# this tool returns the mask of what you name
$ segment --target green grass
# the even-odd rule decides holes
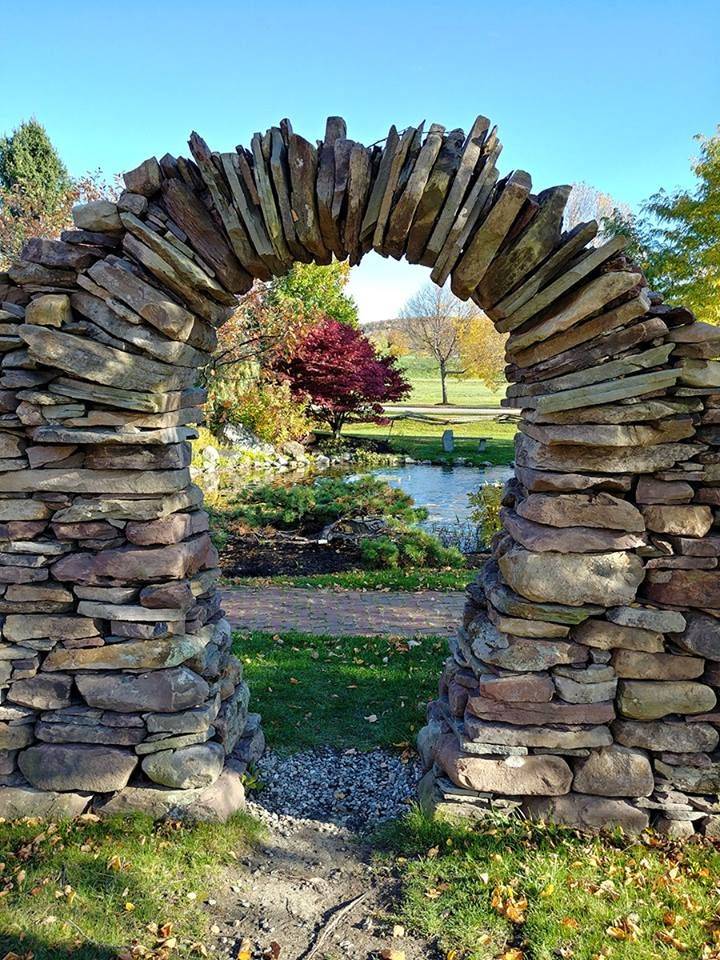
[[[454,452],[448,455],[442,451],[442,433],[449,426],[401,419],[385,427],[375,424],[352,424],[343,431],[344,435],[388,441],[394,453],[405,454],[416,459],[428,459],[451,463],[458,457],[463,457],[475,464],[489,462],[495,465],[506,465],[514,460],[514,448],[513,439],[517,431],[516,423],[500,423],[495,420],[489,420],[451,425],[455,435]],[[488,440],[485,450],[481,453],[477,450],[478,440],[481,436]]]
[[[239,814],[225,825],[201,824],[186,828],[172,822],[154,826],[149,818],[138,817],[96,822],[98,818],[86,817],[56,825],[27,820],[12,824],[0,822],[0,957],[10,951],[33,960],[109,960],[126,954],[133,944],[157,952],[132,955],[162,957],[161,942],[169,937],[177,938],[166,954],[176,959],[201,956],[199,944],[205,944],[213,919],[207,898],[217,898],[223,886],[223,868],[232,866],[260,836],[260,826],[248,817]]]
[[[292,587],[315,588],[333,588],[341,590],[363,590],[404,591],[411,592],[429,590],[449,592],[463,590],[477,572],[468,568],[454,569],[412,568],[410,569],[364,570],[354,570],[335,573],[303,575],[281,575],[270,577],[247,577],[224,579],[224,584],[261,586],[268,585],[282,585]]]
[[[408,746],[423,723],[425,705],[436,693],[437,681],[447,650],[446,640],[436,637],[411,641],[389,637],[330,637],[290,632],[277,635],[253,632],[236,635],[234,651],[244,664],[246,678],[252,691],[253,710],[261,713],[268,742],[275,749],[288,753],[323,745],[364,750],[379,746]]]
[[[418,934],[438,940],[444,955],[455,960],[488,960],[499,957],[515,960],[643,960],[717,959],[720,940],[719,899],[720,851],[709,842],[672,843],[647,835],[641,840],[619,837],[586,837],[569,830],[532,825],[519,819],[464,828],[430,820],[416,812],[389,827],[379,839],[389,854],[388,868],[397,872],[402,886],[396,917]]]
[[[399,365],[412,385],[412,394],[402,402],[409,405],[440,404],[442,395],[437,365],[430,357],[408,355],[400,358]],[[448,400],[450,404],[461,406],[482,406],[497,407],[505,392],[505,385],[499,391],[491,391],[481,380],[450,377],[447,381]]]

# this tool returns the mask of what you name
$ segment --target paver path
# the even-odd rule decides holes
[[[243,586],[226,588],[223,592],[223,605],[228,619],[235,629],[260,630],[273,633],[294,630],[307,633],[333,635],[367,635],[388,634],[404,636],[427,635],[452,636],[460,625],[464,603],[464,593],[431,591],[414,593],[410,592],[347,591],[275,586],[265,587]]]

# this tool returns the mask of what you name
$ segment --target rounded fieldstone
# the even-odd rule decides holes
[[[611,797],[632,797],[649,796],[654,788],[654,779],[649,759],[645,753],[617,745],[612,745],[591,751],[590,756],[577,762],[574,768],[573,790],[579,793]]]
[[[215,782],[222,771],[225,753],[221,745],[216,743],[205,743],[173,750],[160,751],[146,756],[142,762],[142,769],[149,778],[155,782],[174,789],[189,789],[208,786]]]
[[[530,819],[559,824],[583,830],[595,831],[620,827],[626,832],[632,834],[639,833],[648,827],[649,819],[646,813],[623,800],[592,796],[576,793],[570,793],[559,797],[531,797],[526,799],[523,805],[523,810]]]
[[[111,792],[125,787],[139,760],[134,754],[118,748],[78,744],[45,744],[30,747],[19,754],[18,761],[19,768],[28,781],[37,789],[55,791],[85,791],[95,793]]]
[[[11,820],[27,817],[38,817],[52,819],[74,818],[82,814],[88,806],[91,798],[88,794],[62,793],[22,786],[0,787],[0,817]]]
[[[184,666],[170,669],[158,670],[136,675],[111,673],[79,674],[76,678],[77,688],[85,701],[89,706],[121,712],[146,711],[150,712],[173,713],[197,706],[208,697],[209,689],[207,682],[197,674]]]
[[[72,676],[65,674],[54,674],[50,675],[41,673],[33,677],[15,681],[10,687],[7,696],[8,701],[40,710],[50,710],[64,708],[71,704]]]
[[[542,756],[513,756],[496,759],[463,754],[458,745],[456,737],[452,734],[441,738],[435,753],[435,762],[457,786],[484,793],[494,792],[509,796],[530,795],[559,795],[569,792],[572,776],[569,765],[560,757],[550,755]]]
[[[701,714],[712,710],[717,700],[714,690],[707,685],[691,681],[650,681],[624,680],[619,683],[617,701],[619,713],[630,719],[653,721],[671,714]]]

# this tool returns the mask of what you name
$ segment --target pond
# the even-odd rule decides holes
[[[410,464],[405,466],[376,468],[366,472],[402,490],[411,496],[417,505],[427,508],[429,516],[422,526],[440,537],[445,544],[458,546],[466,552],[475,550],[484,545],[478,539],[477,526],[470,520],[471,506],[467,495],[477,492],[483,484],[502,484],[513,475],[512,466],[498,466],[483,468],[464,466],[445,466],[418,464]]]

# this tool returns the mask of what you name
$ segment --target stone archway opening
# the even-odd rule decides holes
[[[74,209],[75,226],[58,241],[31,239],[1,282],[0,429],[0,812],[3,816],[145,809],[161,814],[224,817],[242,802],[242,760],[258,737],[217,589],[217,563],[199,490],[189,481],[189,444],[204,398],[194,379],[216,343],[216,331],[254,281],[283,274],[295,262],[359,261],[369,251],[427,266],[434,281],[479,304],[507,338],[508,405],[522,409],[514,478],[507,486],[492,559],[475,585],[419,744],[427,766],[425,799],[465,810],[522,805],[528,814],[584,826],[645,827],[651,815],[685,833],[710,809],[718,786],[716,688],[720,680],[720,539],[712,532],[720,491],[715,429],[720,405],[720,341],[716,330],[653,296],[617,238],[598,243],[596,222],[562,231],[567,185],[534,194],[528,173],[497,171],[501,147],[496,128],[479,116],[469,131],[409,127],[370,147],[349,139],[342,119],[329,118],[323,140],[313,145],[284,121],[235,151],[214,153],[193,133],[189,158],[151,158],[128,173],[119,202],[98,201]]]

